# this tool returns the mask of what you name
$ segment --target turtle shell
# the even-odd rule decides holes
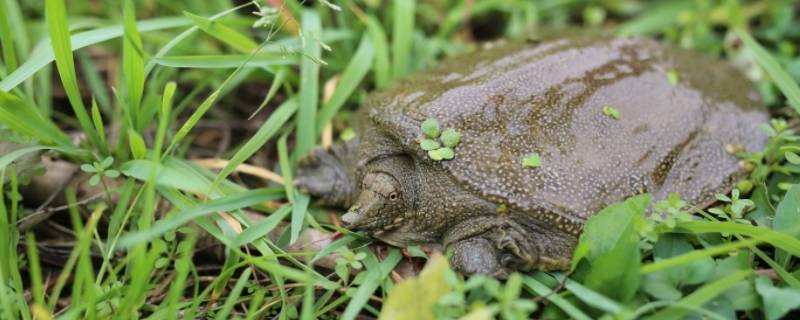
[[[715,193],[728,191],[744,172],[732,150],[759,151],[768,139],[757,125],[768,120],[768,115],[751,83],[731,65],[651,40],[634,38],[569,38],[523,43],[493,43],[475,53],[448,59],[423,73],[416,74],[371,98],[365,107],[368,119],[363,140],[388,139],[419,161],[441,166],[451,174],[455,182],[479,196],[523,214],[530,214],[573,231],[578,230],[587,217],[611,203],[642,192],[652,192],[657,200],[675,192],[695,205],[707,205]],[[420,123],[429,118],[437,119],[442,128],[454,128],[463,135],[451,161],[432,161],[419,145]],[[392,150],[362,148],[361,160],[374,158]],[[522,166],[523,159],[534,154],[542,158],[540,167]]]

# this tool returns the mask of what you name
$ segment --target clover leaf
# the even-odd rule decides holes
[[[442,133],[440,138],[444,146],[449,148],[453,148],[460,143],[461,135],[459,132],[452,128],[448,128]]]
[[[667,79],[670,84],[674,86],[675,85],[677,85],[680,79],[680,77],[678,73],[675,69],[669,69],[671,70],[667,71]]]
[[[454,128],[449,128],[440,133],[440,125],[437,120],[432,118],[428,118],[420,124],[421,131],[425,134],[426,138],[421,138],[417,140],[422,150],[427,151],[429,157],[434,161],[449,160],[453,159],[455,154],[454,149],[460,142],[461,138],[461,134]]]
[[[421,129],[426,136],[433,139],[437,138],[440,134],[440,130],[438,121],[437,120],[432,118],[427,119],[421,123]]]
[[[440,154],[444,160],[450,160],[454,158],[454,150],[448,147],[443,147],[445,148],[439,148],[438,150]]]
[[[443,156],[441,151],[441,147],[440,149],[430,150],[428,151],[428,155],[431,159],[435,161],[439,161],[443,160]]]
[[[428,151],[438,149],[442,146],[440,144],[438,141],[430,139],[424,139],[420,141],[420,146],[423,150]]]

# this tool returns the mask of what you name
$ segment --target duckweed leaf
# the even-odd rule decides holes
[[[442,146],[440,144],[438,141],[430,139],[424,139],[420,141],[420,145],[423,150],[428,151],[438,149]]]
[[[440,161],[444,158],[443,157],[440,147],[440,149],[430,150],[428,151],[428,155],[432,160],[436,161]]]
[[[602,112],[603,114],[616,120],[620,119],[620,113],[617,109],[612,106],[608,105],[604,105],[602,108]]]
[[[421,129],[426,136],[433,139],[439,137],[440,133],[440,129],[439,124],[437,120],[432,118],[427,119],[421,123]]]
[[[454,150],[448,147],[445,147],[443,148],[438,149],[439,153],[444,160],[450,160],[454,158]]]
[[[340,139],[343,141],[348,141],[353,139],[356,135],[355,131],[351,128],[345,128],[340,134]]]
[[[528,155],[522,162],[523,167],[530,168],[537,168],[541,166],[541,161],[542,163],[541,157],[540,155],[536,153],[531,153],[533,154]]]
[[[668,82],[672,85],[677,85],[680,79],[679,73],[674,69],[670,69],[666,74]]]
[[[440,140],[441,140],[445,147],[454,148],[460,143],[461,135],[459,132],[452,128],[449,128],[442,132]]]

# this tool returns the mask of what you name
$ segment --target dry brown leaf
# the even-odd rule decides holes
[[[283,178],[279,175],[269,170],[259,167],[247,164],[241,164],[234,169],[234,172],[243,173],[281,184],[285,184]],[[196,164],[209,169],[222,169],[227,165],[229,161],[223,159],[213,158],[207,159],[193,159],[192,161]]]

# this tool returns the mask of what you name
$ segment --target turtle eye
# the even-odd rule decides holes
[[[394,201],[398,199],[398,195],[397,192],[393,192],[389,194],[389,199],[392,201]]]

